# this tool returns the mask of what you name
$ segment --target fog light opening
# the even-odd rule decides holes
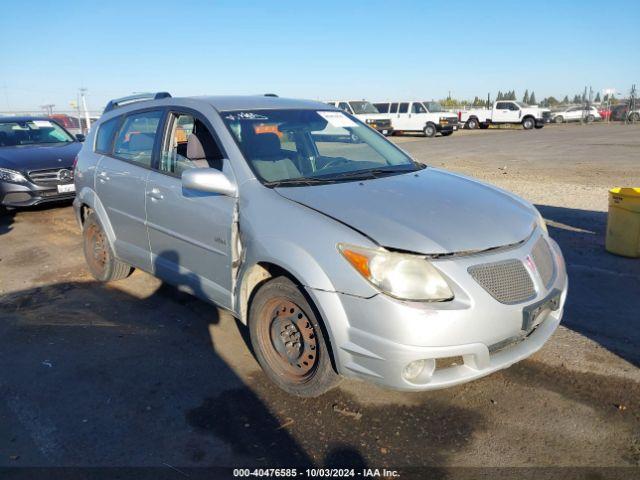
[[[402,374],[404,379],[408,381],[415,382],[419,380],[426,382],[428,381],[435,368],[435,361],[432,359],[419,359],[421,360],[416,360],[409,363],[404,367]]]

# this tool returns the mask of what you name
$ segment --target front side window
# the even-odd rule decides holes
[[[123,124],[118,133],[114,148],[114,155],[125,160],[134,162],[146,167],[151,167],[153,149],[162,113],[159,111],[147,111],[149,112],[135,113],[127,116]]]
[[[183,171],[192,168],[214,168],[221,169],[222,154],[209,130],[200,120],[189,114],[172,113],[169,117],[164,143],[160,158],[159,169],[163,172],[175,176],[180,177]]]
[[[400,103],[399,108],[399,113],[406,113],[408,112],[409,104],[407,103]]]
[[[380,113],[372,103],[364,101],[351,101],[350,104],[354,114],[375,114]]]
[[[62,144],[74,142],[73,137],[65,130],[55,122],[48,120],[28,120],[26,121],[10,121],[0,122],[0,147],[16,147],[38,145],[43,145]]]
[[[348,113],[352,113],[348,103],[344,102],[340,102],[338,105],[338,108]]]
[[[397,113],[398,109],[398,103],[391,103],[390,110],[391,113]]]
[[[121,119],[120,117],[116,117],[101,124],[96,135],[95,152],[106,154],[111,154],[111,150],[115,133]]]
[[[411,109],[412,113],[417,114],[427,113],[425,108],[422,104],[418,102],[414,102]]]
[[[243,152],[245,158],[261,181],[269,186],[300,185],[373,178],[380,176],[407,172],[422,168],[395,146],[368,127],[341,112],[305,110],[256,110],[222,112],[222,118]]]

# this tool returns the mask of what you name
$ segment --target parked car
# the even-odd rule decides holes
[[[372,128],[384,135],[391,135],[393,132],[391,121],[387,115],[381,115],[379,111],[370,102],[362,100],[358,101],[330,101],[325,103],[336,107],[354,116],[362,121]]]
[[[495,101],[491,109],[479,108],[474,108],[458,112],[459,121],[469,129],[485,128],[492,124],[521,124],[525,130],[536,128],[543,128],[545,121],[544,109],[537,106],[531,106],[522,102],[514,101]]]
[[[560,248],[548,235],[544,220],[531,204],[507,192],[469,178],[417,163],[399,148],[352,116],[320,102],[259,96],[178,98],[151,95],[112,101],[83,146],[77,162],[75,211],[82,229],[85,254],[90,272],[100,281],[122,279],[137,267],[223,308],[247,325],[255,356],[270,379],[286,391],[299,396],[317,396],[336,385],[341,376],[356,377],[396,389],[417,391],[448,387],[485,376],[525,358],[541,348],[559,325],[567,292],[567,278]],[[346,139],[355,133],[361,141],[327,142],[318,133],[329,127],[341,130]]]
[[[611,116],[612,111],[612,107],[610,106],[603,107],[601,106],[598,110],[598,114],[599,114],[602,120],[609,120]]]
[[[558,111],[552,112],[552,122],[559,123],[575,121],[582,121],[591,122],[602,119],[601,115],[595,107],[590,107],[586,109],[582,106],[571,106]]]
[[[412,133],[421,132],[427,137],[434,137],[437,133],[441,133],[443,137],[450,135],[458,129],[458,122],[455,115],[444,111],[439,104],[433,103],[435,111],[430,111],[422,101],[399,101],[397,102],[384,102],[374,103],[374,105],[381,113],[390,115],[393,128],[395,132],[403,132]]]
[[[74,137],[58,123],[46,117],[0,117],[0,210],[9,207],[26,207],[48,202],[73,198],[75,190],[73,178],[73,164],[84,137],[80,135]]]

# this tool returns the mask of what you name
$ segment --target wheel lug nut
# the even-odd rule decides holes
[[[285,344],[286,347],[291,347],[293,345],[291,341],[287,341]]]

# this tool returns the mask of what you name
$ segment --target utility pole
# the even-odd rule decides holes
[[[85,95],[88,89],[84,88],[80,88],[79,90],[81,98],[82,103],[82,107],[84,111],[86,126],[86,130],[82,129],[83,133],[87,133],[90,127],[90,119],[86,101],[86,97]]]
[[[633,83],[630,93],[627,113],[625,119],[625,123],[636,123],[638,115],[637,114],[638,105],[637,104],[637,96],[636,85]]]

